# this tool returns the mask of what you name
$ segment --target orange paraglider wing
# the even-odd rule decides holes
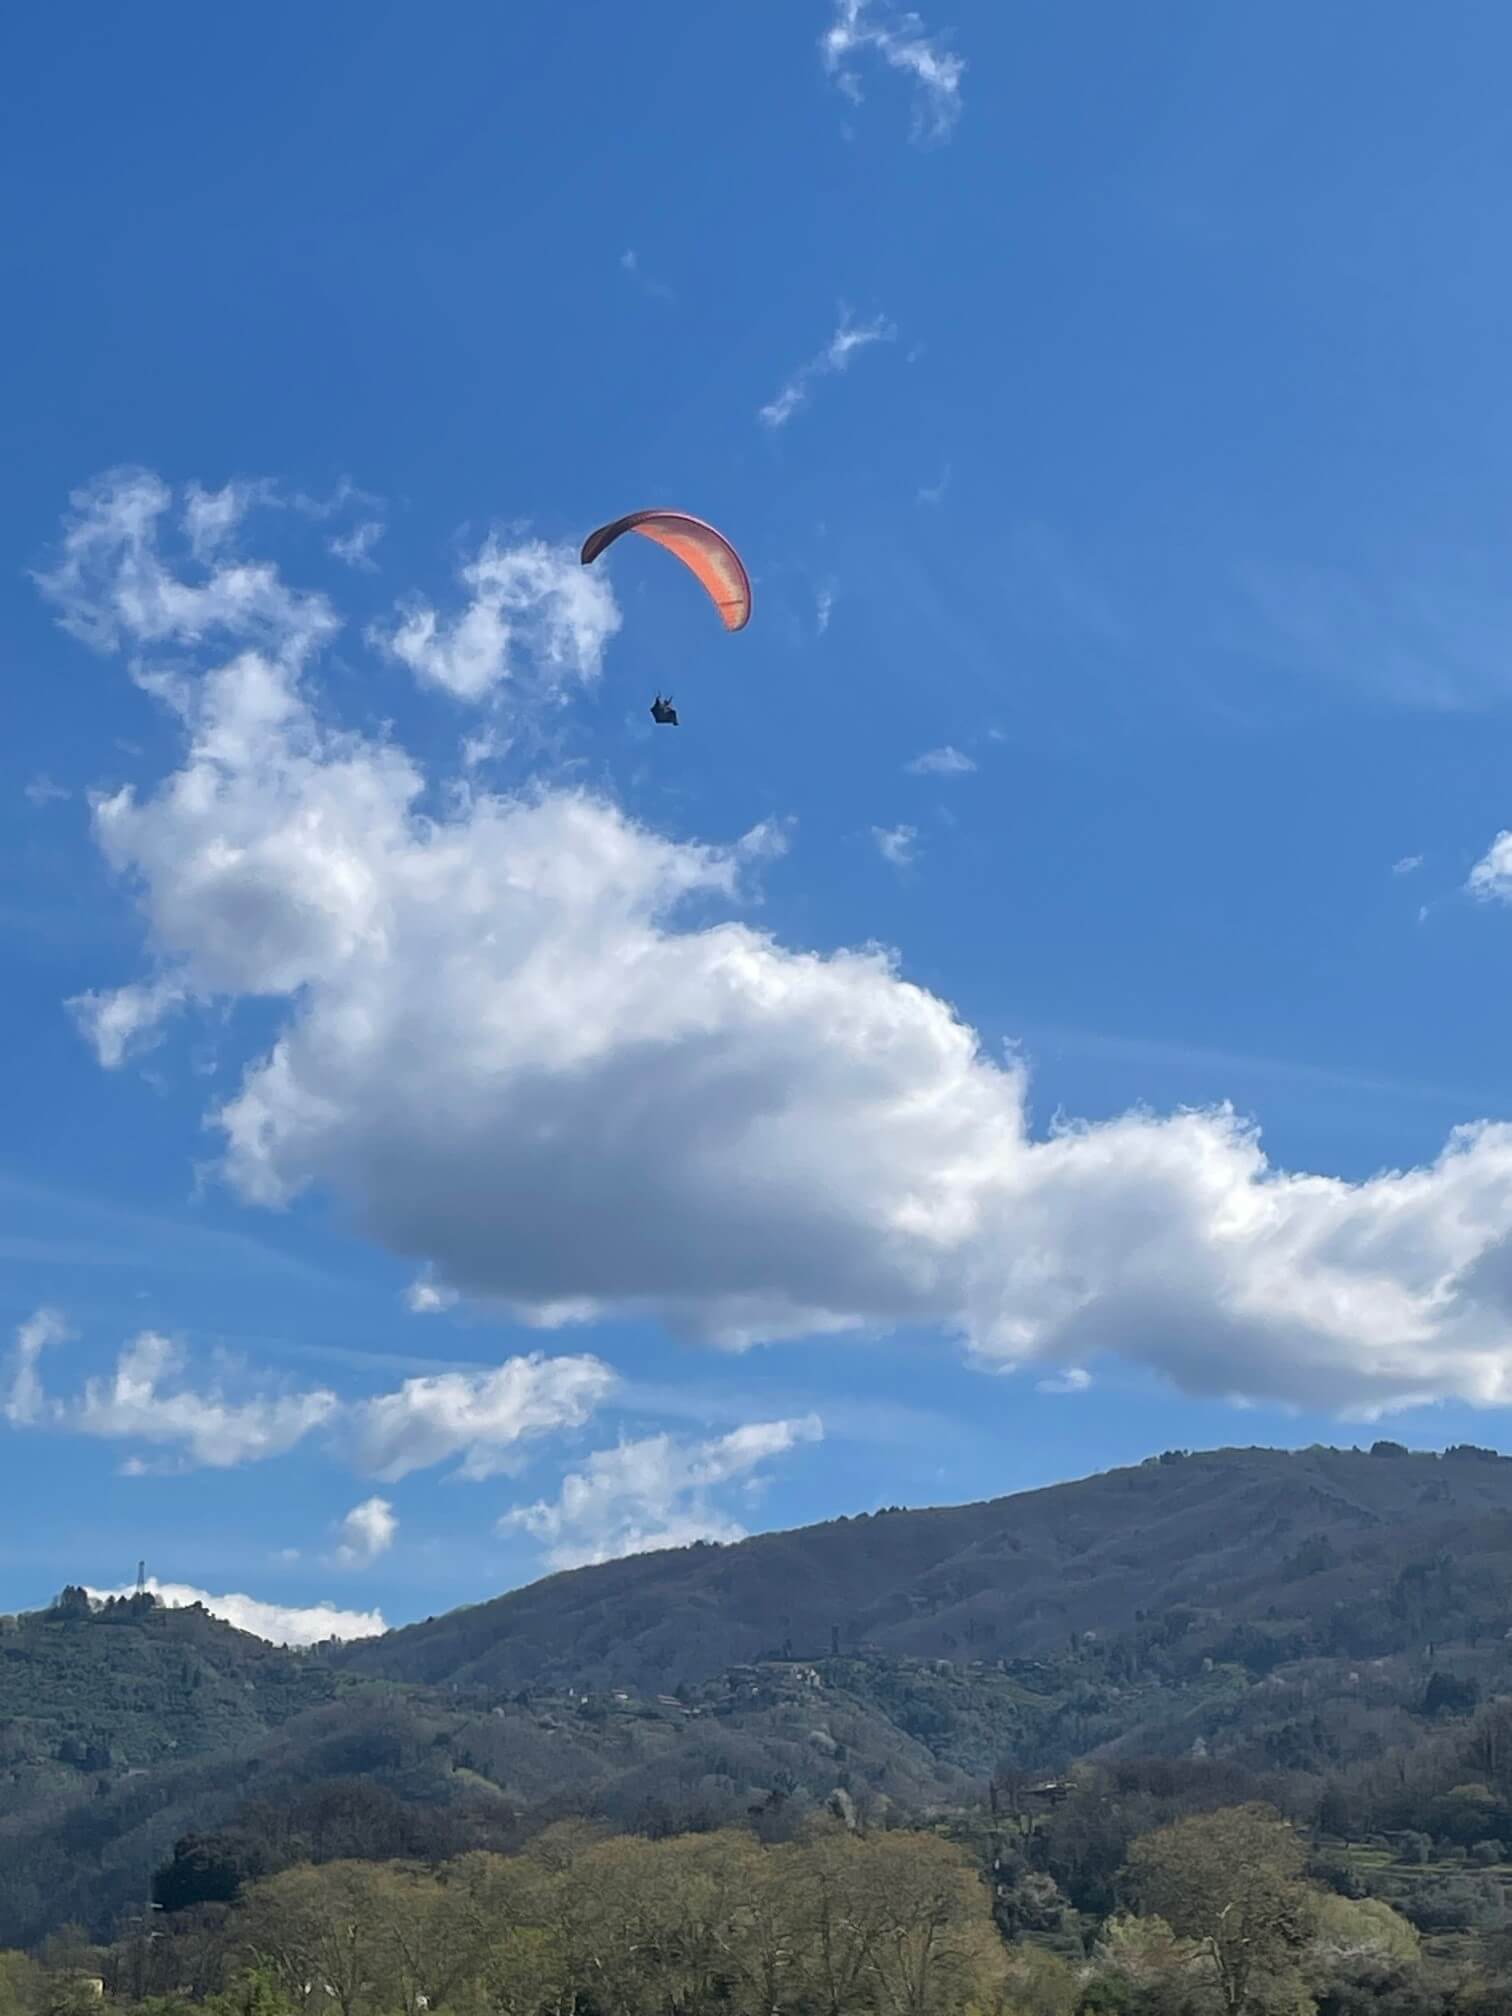
[[[581,564],[589,565],[625,532],[636,532],[656,542],[684,563],[698,579],[715,604],[728,630],[739,631],[750,619],[753,595],[746,569],[731,543],[712,526],[685,513],[662,510],[645,510],[629,514],[594,531],[582,545]]]

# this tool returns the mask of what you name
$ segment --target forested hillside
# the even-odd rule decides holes
[[[1512,1464],[1470,1449],[1418,1457],[1381,1443],[1372,1451],[1170,1453],[1144,1466],[985,1505],[876,1515],[719,1548],[698,1547],[586,1569],[363,1646],[285,1654],[195,1611],[166,1611],[149,1599],[93,1607],[79,1591],[0,1628],[0,1944],[28,1945],[70,1921],[100,1939],[140,1905],[152,1880],[172,1914],[211,1908],[304,1861],[409,1859],[433,1866],[473,1851],[515,1855],[559,1823],[582,1820],[649,1839],[734,1827],[777,1843],[818,1822],[885,1831],[909,1822],[971,1829],[987,1788],[1063,1778],[1071,1789],[1035,1821],[1036,1852],[1079,1912],[1108,1913],[1133,1835],[1198,1807],[1263,1799],[1317,1840],[1378,1841],[1398,1888],[1412,1866],[1450,1882],[1453,1856],[1493,1873],[1512,1832],[1512,1749],[1498,1696],[1512,1692]],[[1494,1899],[1465,1891],[1439,1913],[1500,1923],[1499,1878]],[[1180,1776],[1163,1795],[1133,1793],[1153,1757]],[[1400,1860],[1405,1836],[1421,1836],[1426,1862]],[[1111,1826],[1109,1785],[1131,1773]]]
[[[800,1657],[867,1647],[895,1656],[973,1661],[1055,1654],[1089,1631],[1107,1639],[1176,1610],[1193,1611],[1204,1653],[1259,1632],[1292,1658],[1315,1652],[1370,1658],[1439,1637],[1505,1629],[1512,1621],[1512,1460],[1474,1449],[1415,1455],[1383,1441],[1373,1453],[1338,1449],[1172,1452],[1141,1465],[980,1504],[915,1511],[898,1508],[725,1546],[701,1545],[584,1568],[340,1651],[342,1670],[430,1684],[470,1683],[507,1691],[542,1682],[649,1690],[704,1680],[736,1663],[787,1650]]]

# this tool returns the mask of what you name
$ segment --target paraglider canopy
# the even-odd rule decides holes
[[[637,532],[667,549],[693,572],[716,606],[728,631],[739,631],[750,619],[753,595],[745,567],[731,543],[711,525],[682,512],[644,509],[616,520],[592,532],[581,549],[581,563],[588,566],[625,532]]]

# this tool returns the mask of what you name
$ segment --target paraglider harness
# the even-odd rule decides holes
[[[664,698],[658,693],[653,702],[651,709],[652,718],[659,725],[679,725],[677,713],[671,702],[671,695]]]

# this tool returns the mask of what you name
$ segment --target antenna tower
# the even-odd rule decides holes
[[[137,1596],[145,1595],[146,1591],[145,1561],[139,1561],[136,1589]]]

